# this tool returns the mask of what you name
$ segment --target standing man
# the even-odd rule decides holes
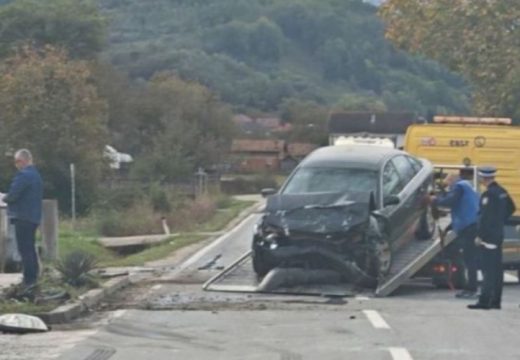
[[[431,202],[436,206],[447,207],[451,209],[451,218],[452,222],[450,226],[456,234],[455,244],[458,253],[462,248],[466,270],[466,284],[464,290],[455,295],[459,298],[472,298],[476,296],[477,288],[477,254],[475,240],[477,233],[477,227],[479,207],[479,196],[473,187],[470,181],[474,175],[474,170],[470,168],[460,169],[458,178],[455,174],[448,175],[446,182],[450,190],[447,194],[431,198]]]
[[[478,228],[478,236],[475,243],[478,245],[482,254],[482,268],[484,279],[481,294],[477,303],[472,305],[468,305],[468,309],[501,309],[501,304],[503,281],[502,249],[502,245],[504,238],[504,227],[507,220],[512,216],[516,209],[515,204],[505,189],[498,184],[495,180],[497,170],[493,167],[484,167],[479,170],[479,176],[483,185],[488,189],[482,195],[480,203],[480,220]]]
[[[3,201],[8,204],[8,216],[15,229],[17,245],[21,256],[23,269],[23,285],[25,289],[33,288],[37,283],[39,272],[39,267],[38,258],[35,245],[35,234],[42,217],[42,205],[43,189],[42,180],[38,171],[33,164],[33,160],[31,152],[26,149],[21,149],[16,152],[14,157],[15,165],[18,170],[12,182],[8,193],[3,197]]]

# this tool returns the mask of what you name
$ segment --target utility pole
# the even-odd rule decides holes
[[[73,229],[75,229],[76,217],[76,191],[75,170],[75,166],[74,164],[70,164],[71,185],[71,205],[72,225]]]

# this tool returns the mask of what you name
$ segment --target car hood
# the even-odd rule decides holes
[[[268,198],[266,208],[266,214],[264,220],[266,224],[283,229],[287,234],[294,231],[325,234],[328,233],[339,233],[346,232],[357,226],[368,222],[370,214],[370,209],[371,195],[368,193],[348,194],[340,193],[314,193],[312,194],[280,194],[274,195]]]

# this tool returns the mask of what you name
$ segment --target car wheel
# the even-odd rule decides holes
[[[391,269],[393,258],[392,250],[390,245],[387,239],[383,238],[378,240],[374,242],[373,247],[373,252],[375,267],[375,276],[380,277],[388,275]]]
[[[416,238],[420,240],[431,240],[434,235],[437,227],[437,223],[433,215],[432,207],[428,206],[424,211],[420,218],[418,230],[416,232]]]
[[[266,255],[262,249],[258,247],[254,246],[252,254],[252,262],[254,271],[258,277],[264,277],[273,267],[272,263],[268,259]]]

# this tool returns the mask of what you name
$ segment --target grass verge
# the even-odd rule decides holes
[[[255,202],[251,201],[245,201],[234,199],[232,199],[226,208],[222,209],[218,209],[211,219],[206,222],[201,224],[197,229],[201,232],[213,232],[221,230],[240,214],[241,212],[255,204]]]

